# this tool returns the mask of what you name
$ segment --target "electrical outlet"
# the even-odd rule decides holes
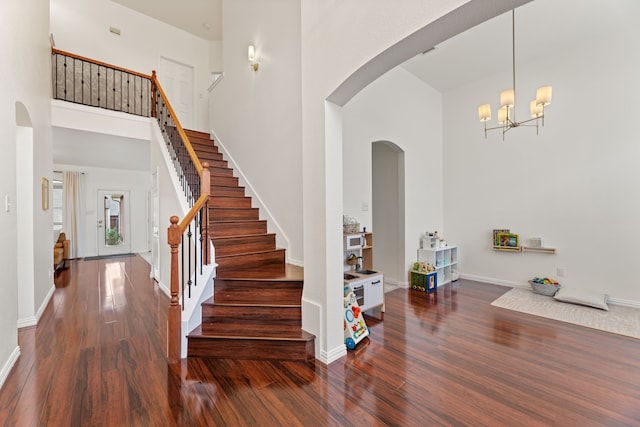
[[[556,270],[556,275],[559,277],[564,277],[565,275],[565,269],[562,267],[557,267]]]
[[[362,202],[362,210],[364,211],[368,211],[369,207],[368,203],[366,202]]]

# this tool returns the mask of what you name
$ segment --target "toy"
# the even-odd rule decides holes
[[[432,265],[428,262],[414,262],[413,265],[413,269],[414,271],[427,273],[432,272],[436,270],[435,266]]]
[[[343,324],[344,328],[345,345],[351,350],[355,349],[356,344],[361,341],[370,334],[369,330],[365,323],[360,307],[358,305],[356,297],[354,292],[349,292],[344,298],[344,305],[345,315]]]
[[[550,278],[544,278],[536,277],[530,281],[541,284],[556,285],[557,285],[560,283]]]
[[[437,273],[433,272],[411,271],[410,274],[410,286],[412,289],[419,290],[424,292],[431,293],[437,290]]]

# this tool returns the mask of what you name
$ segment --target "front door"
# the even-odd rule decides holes
[[[129,192],[120,190],[116,191],[112,191],[98,190],[98,216],[97,233],[98,255],[103,256],[130,253],[131,249],[130,218],[130,211],[129,207],[131,203]]]

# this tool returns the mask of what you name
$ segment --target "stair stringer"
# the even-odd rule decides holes
[[[186,293],[183,301],[181,301],[183,307],[181,325],[181,358],[187,358],[188,343],[187,334],[202,323],[202,303],[214,296],[214,282],[217,264],[213,262],[211,264],[202,266],[202,274],[198,268],[191,279],[199,285],[191,288],[191,298],[187,297]],[[210,241],[210,250],[213,255],[213,245]]]

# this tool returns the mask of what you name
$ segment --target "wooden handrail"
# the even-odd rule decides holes
[[[151,80],[152,76],[141,73],[103,62],[88,58],[75,54],[57,49],[52,47],[52,53],[58,54],[70,57],[76,59],[102,66],[124,72],[141,77],[147,79]]]
[[[191,159],[195,166],[198,175],[201,175],[203,168],[192,146],[171,105],[168,101],[168,99],[166,95],[158,81],[155,70],[152,73],[151,79],[156,88],[160,93],[171,116],[180,136],[184,142]]]
[[[194,205],[186,215],[180,222],[178,225],[178,227],[181,236],[184,233],[189,225],[194,219],[197,214],[204,206],[208,200],[209,196],[208,194],[202,194],[199,198]],[[171,244],[171,242],[168,243]]]

